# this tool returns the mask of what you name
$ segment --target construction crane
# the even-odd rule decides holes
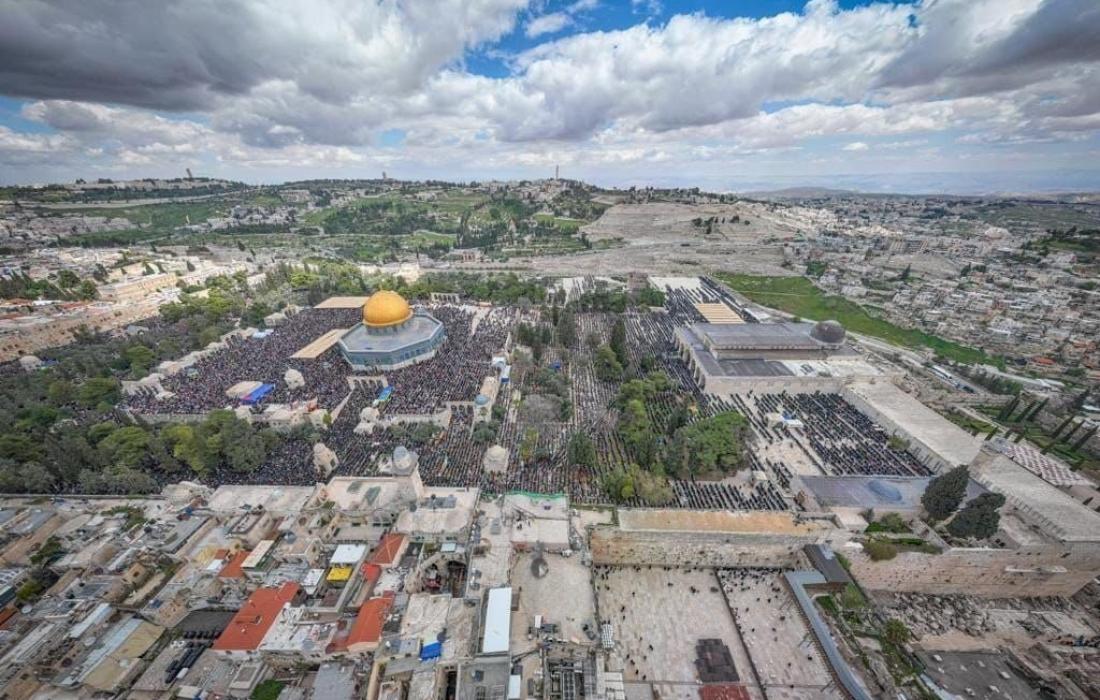
[[[186,168],[187,175],[187,179],[191,182],[194,178],[190,169],[191,168]]]

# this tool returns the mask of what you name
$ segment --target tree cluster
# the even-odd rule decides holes
[[[932,520],[937,521],[944,520],[957,510],[964,497],[969,479],[969,471],[967,465],[961,465],[932,479],[929,483],[921,498],[921,502],[925,511]]]
[[[1000,517],[999,510],[1004,504],[1006,499],[1001,493],[988,492],[980,495],[967,503],[952,519],[947,526],[948,532],[957,537],[964,538],[987,539],[997,532]]]

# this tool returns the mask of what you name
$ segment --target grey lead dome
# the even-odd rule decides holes
[[[821,342],[831,344],[838,344],[844,341],[846,334],[844,327],[838,322],[834,320],[828,320],[817,323],[811,332],[812,337]]]

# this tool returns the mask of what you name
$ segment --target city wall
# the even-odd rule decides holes
[[[894,559],[875,562],[862,552],[843,552],[850,562],[852,573],[864,588],[874,591],[905,592],[928,594],[963,594],[994,598],[1024,596],[1072,596],[1100,573],[1100,548],[1093,544],[1070,546],[1051,545],[1018,549],[952,548],[940,554],[901,552]]]
[[[847,540],[847,533],[840,530],[832,530],[809,536],[766,533],[627,531],[612,527],[598,527],[593,530],[590,540],[590,546],[593,563],[603,565],[641,565],[729,567],[805,566],[801,548],[807,544],[832,542],[835,547]]]

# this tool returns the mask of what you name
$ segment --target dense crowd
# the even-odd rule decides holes
[[[696,509],[733,510],[788,510],[789,506],[781,493],[768,481],[757,482],[752,484],[672,480],[671,485],[675,493],[678,504],[686,508]]]
[[[883,429],[835,394],[772,394],[727,400],[701,393],[676,351],[672,333],[677,325],[703,320],[694,303],[728,301],[728,293],[704,279],[700,290],[672,290],[666,297],[667,314],[630,311],[620,314],[592,312],[576,314],[578,343],[567,351],[549,344],[535,363],[515,363],[511,383],[500,387],[493,437],[476,439],[472,401],[485,377],[494,374],[491,358],[505,351],[519,320],[536,325],[546,320],[516,307],[476,308],[437,304],[429,310],[445,327],[446,339],[433,358],[384,374],[393,394],[379,408],[384,418],[433,414],[451,406],[451,424],[425,444],[409,444],[407,430],[379,428],[371,435],[354,434],[361,410],[374,402],[382,384],[353,372],[334,346],[315,359],[294,360],[290,356],[332,328],[349,328],[359,321],[359,309],[310,309],[294,315],[264,338],[236,338],[189,369],[162,381],[165,389],[175,394],[161,401],[147,394],[127,398],[129,409],[160,413],[203,413],[233,404],[224,391],[240,381],[260,381],[276,386],[265,404],[315,399],[322,408],[343,407],[322,440],[339,455],[338,475],[375,475],[380,459],[402,443],[421,452],[420,471],[426,484],[441,486],[477,486],[493,494],[505,491],[566,492],[575,502],[604,502],[603,480],[616,467],[633,461],[617,431],[613,402],[619,385],[596,377],[593,345],[607,343],[615,320],[622,317],[627,331],[627,365],[644,371],[663,370],[676,390],[660,394],[645,405],[655,430],[664,431],[672,415],[692,406],[689,421],[734,409],[748,417],[756,440],[793,442],[826,474],[926,474],[928,470],[906,451],[892,448]],[[793,507],[788,465],[749,452],[750,469],[767,477],[741,483],[670,480],[675,507],[781,511]],[[303,440],[286,440],[260,469],[246,476],[249,481],[297,484],[315,480],[310,444]],[[560,417],[531,423],[517,399],[544,391],[533,378],[548,367],[561,374],[568,388],[555,399],[569,405]],[[594,441],[598,462],[588,465],[572,465],[567,455],[570,438],[581,431]],[[505,474],[487,473],[483,467],[484,451],[497,443],[509,452],[509,467]],[[767,424],[766,413],[781,411],[800,419],[806,427],[798,431]],[[283,376],[291,368],[301,371],[306,386],[291,390]],[[226,475],[226,480],[240,481],[241,475]]]
[[[445,326],[446,339],[433,358],[385,373],[389,384],[395,390],[385,409],[385,413],[402,414],[428,414],[441,409],[447,402],[470,401],[475,397],[484,378],[491,373],[491,358],[502,351],[517,312],[510,308],[494,308],[473,313],[460,307],[440,306],[431,309],[431,313]]]
[[[822,473],[828,475],[896,476],[928,476],[932,472],[905,449],[898,449],[890,444],[890,435],[870,418],[849,403],[840,394],[820,392],[792,394],[784,393],[751,395],[751,401],[734,396],[735,407],[748,417],[757,437],[769,443],[788,440],[795,444]],[[791,428],[784,424],[768,425],[767,415],[779,413],[802,422],[802,428]]]
[[[285,439],[269,452],[266,459],[257,469],[247,472],[236,471],[226,468],[218,469],[204,477],[205,482],[211,484],[274,484],[296,486],[306,486],[315,484],[322,479],[313,466],[313,444],[304,439]]]
[[[126,406],[139,412],[199,414],[234,404],[225,391],[242,380],[273,384],[275,388],[266,401],[282,403],[316,398],[321,407],[332,408],[348,393],[347,377],[350,370],[334,346],[315,360],[296,360],[289,357],[323,334],[335,328],[350,328],[358,321],[359,309],[311,309],[290,316],[285,323],[274,329],[265,337],[229,337],[225,347],[200,359],[192,366],[162,380],[161,384],[172,396],[158,400],[150,391],[127,398]],[[291,367],[301,372],[305,381],[304,387],[293,389],[287,386],[284,375]]]

